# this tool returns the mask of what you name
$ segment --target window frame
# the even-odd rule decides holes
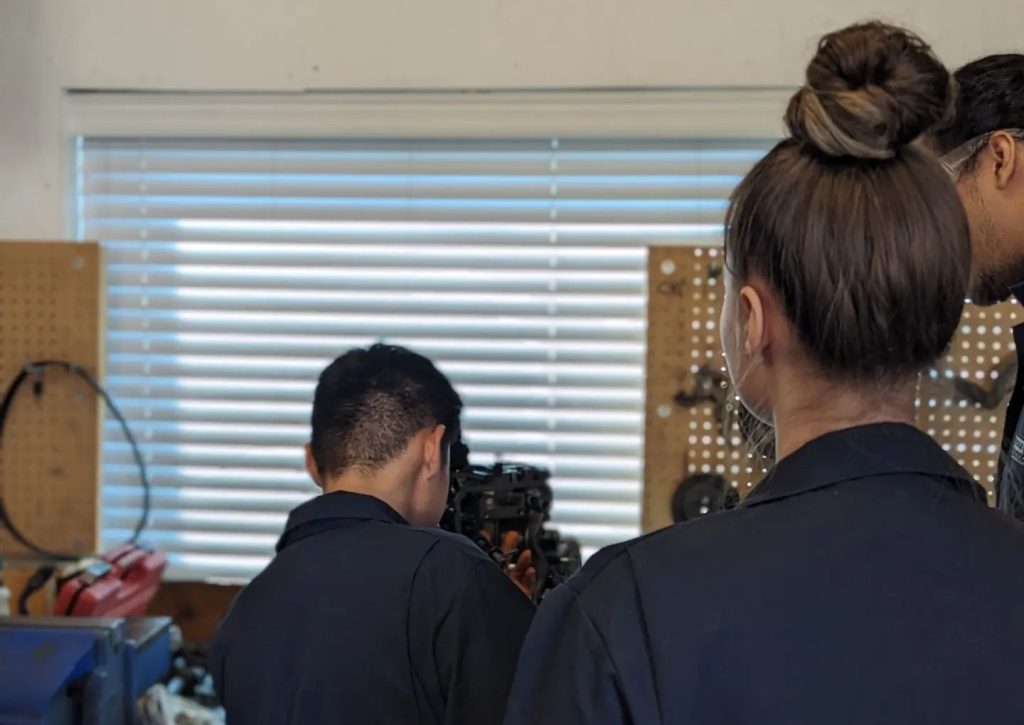
[[[80,181],[76,172],[80,138],[140,137],[172,139],[207,138],[241,139],[396,138],[447,139],[469,137],[619,137],[633,139],[680,137],[710,139],[781,138],[784,134],[783,115],[793,89],[786,87],[713,89],[523,90],[297,92],[170,92],[67,90],[62,100],[63,135],[64,227],[67,238],[74,239],[80,212],[77,201]]]
[[[66,100],[67,228],[72,239],[79,224],[81,183],[77,171],[82,138],[222,139],[229,140],[264,139],[299,140],[333,138],[382,138],[455,139],[468,137],[549,138],[553,136],[634,140],[674,137],[707,140],[735,140],[782,137],[781,117],[790,92],[779,89],[721,90],[385,93],[220,94],[190,93],[69,93]]]

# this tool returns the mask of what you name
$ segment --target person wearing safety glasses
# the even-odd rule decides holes
[[[955,181],[969,219],[973,259],[969,294],[972,301],[982,305],[991,305],[1009,299],[1011,295],[1024,305],[1024,54],[1003,54],[989,56],[968,64],[955,73],[958,89],[954,116],[930,135],[929,143]],[[1018,359],[1017,378],[1007,413],[996,484],[997,506],[1016,518],[1024,520],[1024,366],[1024,324],[1013,329]]]

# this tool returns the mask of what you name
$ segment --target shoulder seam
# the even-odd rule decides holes
[[[426,559],[441,539],[437,539],[430,544],[423,553],[416,566],[409,588],[408,599],[406,603],[405,627],[406,651],[406,656],[411,677],[416,681],[423,683],[416,669],[411,649],[412,643],[411,627],[416,587],[420,572]],[[418,718],[421,714],[419,698],[414,698]]]
[[[585,581],[582,582],[584,589],[605,570],[609,566],[618,560],[622,556],[627,554],[629,547],[628,545],[624,545],[604,561],[599,562],[598,566],[592,568],[592,572],[586,572],[587,576]],[[582,591],[574,586],[582,577],[572,577],[566,584],[576,595]],[[585,572],[585,569],[580,572]]]
[[[457,606],[457,603],[464,594],[467,588],[474,578],[476,570],[480,565],[485,563],[485,559],[475,563],[466,573],[462,580],[457,586],[457,592],[453,598],[453,602],[456,602],[452,607],[448,609],[436,624],[435,631],[435,636],[445,625]]]
[[[600,645],[605,658],[609,664],[616,680],[617,687],[622,691],[622,681],[606,640],[586,610],[578,592],[570,587],[565,587],[573,599],[573,604],[579,611],[581,616],[595,636]]]
[[[653,648],[651,641],[650,630],[645,610],[642,605],[642,601],[636,566],[631,552],[627,551],[632,581],[633,594],[637,599],[637,605],[639,624],[641,629],[649,667],[652,674],[656,672],[654,661]],[[664,722],[661,711],[662,703],[657,676],[652,676],[651,683],[655,699],[659,722]]]
[[[468,560],[477,562],[486,560],[489,561],[485,553],[479,549],[479,547],[467,538],[463,537],[464,541],[460,540],[454,541],[447,536],[440,536],[434,535],[431,531],[418,528],[409,529],[420,536],[424,536],[432,540],[428,552],[440,545],[445,545],[447,549],[457,552]],[[457,534],[452,534],[452,536],[460,536]]]

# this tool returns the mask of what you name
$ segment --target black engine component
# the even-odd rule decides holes
[[[1017,359],[1013,356],[1006,356],[992,371],[996,376],[986,388],[967,378],[961,377],[954,377],[952,381],[955,396],[988,410],[993,410],[1000,406],[1011,394],[1017,377]]]
[[[719,432],[723,439],[729,440],[729,425],[728,406],[729,384],[728,379],[723,372],[704,365],[699,368],[693,377],[693,386],[691,390],[680,391],[674,398],[675,403],[682,407],[690,408],[707,404],[711,405],[715,417],[719,424]]]
[[[549,519],[553,496],[547,470],[531,466],[499,462],[489,466],[474,466],[468,462],[468,448],[460,441],[453,446],[448,506],[441,523],[441,528],[465,535],[472,540],[503,568],[516,561],[521,553],[529,549],[532,553],[533,565],[537,573],[537,585],[533,600],[540,602],[549,591],[566,580],[582,566],[580,547],[576,540],[562,537],[557,530],[544,528]],[[516,550],[507,554],[501,551],[501,543],[507,532],[518,532],[519,544]]]
[[[686,477],[678,486],[673,496],[672,503],[673,521],[677,523],[694,519],[706,515],[734,508],[739,504],[739,492],[719,474],[699,473]]]

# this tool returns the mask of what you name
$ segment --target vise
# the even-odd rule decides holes
[[[170,669],[172,645],[171,620],[166,618],[0,617],[0,725],[131,725],[135,720],[135,703],[148,688],[162,680]]]

